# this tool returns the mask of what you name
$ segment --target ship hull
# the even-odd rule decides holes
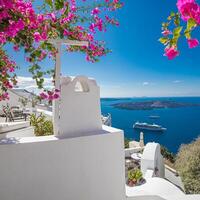
[[[145,130],[154,131],[158,132],[162,132],[166,130],[165,128],[156,128],[158,129],[154,128],[148,127],[134,126],[134,129]]]

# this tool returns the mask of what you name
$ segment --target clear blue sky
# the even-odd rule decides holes
[[[62,58],[62,74],[67,75],[84,75],[95,78],[101,87],[101,96],[106,97],[120,97],[143,96],[200,96],[200,47],[191,50],[187,48],[187,44],[184,40],[180,45],[181,55],[174,60],[170,61],[163,55],[163,47],[158,41],[161,30],[161,22],[165,20],[171,10],[176,10],[176,0],[146,0],[140,1],[128,0],[124,0],[125,6],[118,12],[118,17],[120,24],[119,28],[111,27],[106,33],[102,33],[100,37],[107,42],[107,45],[113,52],[100,59],[102,60],[98,63],[92,64],[85,61],[85,55],[74,53],[63,53]],[[20,67],[19,76],[30,76],[26,70],[28,65],[24,60],[24,54],[13,55]],[[44,67],[52,64],[45,61]],[[199,32],[196,32],[196,37],[200,37]],[[12,54],[11,47],[7,49]]]

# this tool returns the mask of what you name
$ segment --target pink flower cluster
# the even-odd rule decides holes
[[[199,45],[199,41],[196,39],[188,39],[188,44],[189,48],[194,48],[198,46]]]
[[[173,33],[167,29],[165,30],[161,33],[165,36],[167,36]]]
[[[12,74],[15,70],[16,64],[12,61],[10,59],[5,53],[4,51],[0,49],[0,61],[1,59],[0,66],[0,71],[1,75],[0,78],[0,82],[2,85],[0,92],[0,101],[3,100],[8,99],[8,96],[7,89],[11,89],[16,82],[15,76],[13,75],[12,77]]]
[[[191,18],[195,20],[198,23],[196,24],[200,24],[200,6],[194,1],[196,0],[178,0],[177,5],[179,11],[181,15],[182,19],[186,21]]]
[[[9,100],[9,96],[8,92],[3,92],[0,96],[0,101],[5,100]]]
[[[41,99],[45,99],[49,101],[55,100],[59,98],[60,96],[60,90],[56,89],[52,91],[49,91],[40,93],[40,97]]]
[[[119,22],[117,20],[113,19],[112,19],[108,16],[106,15],[105,17],[107,22],[113,25],[119,26]]]
[[[166,49],[165,47],[165,52],[164,56],[167,56],[169,60],[171,60],[175,58],[175,57],[179,55],[179,51],[176,51],[178,50],[174,47],[167,47]]]
[[[9,1],[5,0],[1,0],[0,9],[0,23],[3,23],[4,20],[8,21],[8,26],[2,31],[1,29],[0,36],[0,41],[2,44],[6,42],[7,38],[11,38],[14,37],[27,26],[29,29],[30,30],[38,27],[36,25],[38,24],[36,20],[36,15],[33,9],[32,4],[31,2],[27,2],[22,0],[11,0]],[[15,15],[19,17],[14,17],[13,18],[13,14],[15,14]],[[18,16],[23,16],[21,17]]]
[[[200,7],[195,0],[178,0],[177,3],[177,7],[179,12],[182,19],[188,23],[189,25],[187,25],[184,32],[185,32],[185,36],[187,40],[188,46],[190,48],[194,48],[198,46],[200,44],[199,43],[198,39],[194,38],[191,38],[191,33],[192,29],[196,27],[198,25],[200,25]],[[173,34],[168,28],[169,23],[165,23],[168,24],[166,28],[164,25],[164,30],[162,33],[164,37],[164,39],[162,38],[164,40],[161,40],[164,45],[168,47],[165,48],[165,53],[164,55],[168,57],[169,61],[179,55],[179,51],[177,49],[177,43],[179,38],[181,34],[178,37],[174,35],[174,31]],[[177,16],[176,17],[178,16],[174,14],[175,15],[170,15],[169,20],[173,19],[173,16]],[[175,22],[174,24],[178,27],[176,28],[184,28],[180,26],[178,22],[178,26]],[[170,35],[172,35],[173,36],[171,40],[169,36]],[[173,40],[173,39],[175,38],[175,44]],[[192,23],[194,24],[190,25]]]

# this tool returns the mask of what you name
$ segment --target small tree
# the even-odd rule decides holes
[[[52,135],[53,133],[53,124],[51,120],[48,120],[46,116],[42,114],[41,114],[38,116],[37,116],[34,114],[33,113],[30,117],[30,121],[31,125],[34,127],[34,134],[37,136],[41,136]]]
[[[198,139],[190,144],[184,145],[182,145],[177,155],[177,158],[175,164],[177,170],[180,174],[181,177],[184,184],[186,193],[190,193],[190,194],[194,193],[196,194],[200,193],[200,138],[198,138]]]

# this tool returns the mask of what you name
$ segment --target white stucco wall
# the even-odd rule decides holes
[[[6,144],[0,145],[0,156],[1,160],[0,169],[0,199],[3,200],[125,200],[124,144],[122,131],[109,127],[104,126],[103,130],[91,136],[80,137],[64,139],[60,139],[54,136],[32,137],[17,139],[11,144]]]
[[[102,126],[101,116],[100,103],[100,90],[95,80],[94,79],[90,79],[84,76],[78,76],[74,78],[70,77],[62,77],[61,84],[61,88],[60,111],[60,118],[58,123],[59,131],[59,135],[62,135],[66,137],[74,137],[87,135],[91,132],[98,131],[96,130],[101,130]],[[77,83],[82,87],[83,91],[80,90],[76,91],[77,87]]]

